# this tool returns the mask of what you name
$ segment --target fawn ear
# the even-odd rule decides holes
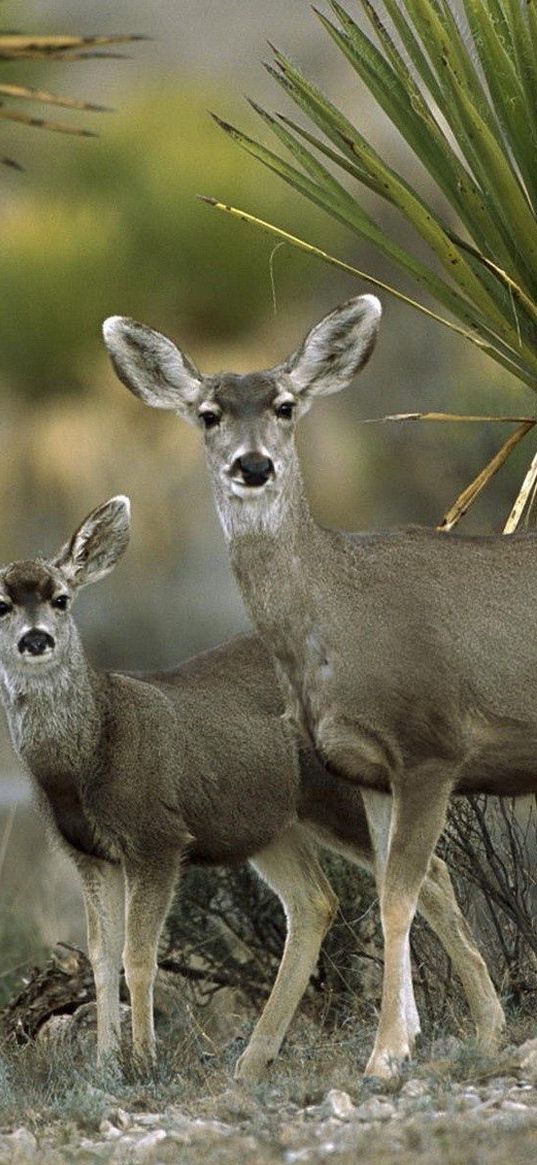
[[[127,547],[130,534],[130,503],[128,498],[121,495],[112,498],[91,512],[54,559],[53,564],[62,571],[71,585],[77,588],[98,581],[110,572]]]
[[[374,348],[382,311],[379,300],[373,295],[364,295],[352,299],[335,309],[314,327],[306,336],[301,346],[288,360],[283,367],[290,377],[292,391],[296,393],[301,404],[308,408],[315,397],[335,393],[346,387],[357,373],[367,362]]]
[[[159,332],[126,317],[112,316],[104,321],[103,334],[106,346],[119,379],[138,397],[152,407],[175,411],[194,424],[197,420],[196,405],[203,397],[203,378],[194,365],[169,339]]]

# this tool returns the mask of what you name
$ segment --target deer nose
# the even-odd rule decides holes
[[[254,487],[263,485],[268,481],[269,477],[274,476],[274,466],[271,459],[260,453],[253,451],[245,454],[237,458],[234,463],[232,469],[232,476],[240,476],[246,485]]]
[[[47,632],[37,629],[31,629],[22,636],[18,644],[18,649],[21,654],[27,653],[33,656],[38,656],[43,654],[48,649],[54,648],[54,639]]]

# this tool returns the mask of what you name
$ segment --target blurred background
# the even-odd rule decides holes
[[[287,52],[371,135],[387,160],[400,164],[405,147],[322,31],[306,0],[223,0],[114,1],[48,0],[42,3],[3,3],[0,14],[4,30],[82,34],[130,31],[152,39],[126,47],[127,60],[2,64],[2,77],[115,106],[114,113],[61,115],[100,133],[96,140],[70,138],[2,122],[2,153],[17,157],[26,171],[0,170],[0,393],[0,476],[4,502],[0,536],[0,561],[53,552],[91,508],[113,493],[127,493],[133,502],[133,544],[113,575],[79,599],[78,616],[89,654],[99,666],[164,668],[247,627],[246,616],[231,576],[205,473],[198,434],[167,414],[145,409],[115,380],[100,338],[100,322],[110,314],[129,314],[171,335],[205,372],[270,366],[287,355],[317,318],[348,297],[370,288],[206,207],[195,194],[209,194],[265,217],[382,279],[402,281],[377,255],[311,207],[232,144],[210,119],[208,110],[264,136],[244,94],[280,110],[283,98],[262,66],[268,39]],[[348,528],[384,527],[404,523],[433,524],[508,435],[503,426],[365,425],[364,420],[387,413],[430,409],[505,413],[509,376],[466,343],[384,295],[384,323],[372,362],[350,391],[318,404],[302,425],[300,442],[307,488],[318,520]],[[0,871],[7,910],[0,983],[7,983],[22,947],[12,939],[23,909],[32,920],[31,953],[59,938],[80,941],[83,927],[74,872],[59,857],[52,862],[39,822],[27,805],[29,794],[2,724]],[[468,532],[501,529],[533,451],[529,437],[463,522]],[[513,381],[508,408],[532,416],[535,398]],[[422,189],[427,197],[436,197],[425,174]]]

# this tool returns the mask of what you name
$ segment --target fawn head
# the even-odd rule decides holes
[[[0,669],[8,683],[16,678],[36,676],[65,661],[66,655],[77,634],[71,614],[71,604],[79,587],[95,582],[110,572],[128,544],[130,525],[130,505],[127,497],[117,496],[92,511],[56,556],[49,560],[37,559],[12,563],[0,569]]]
[[[111,316],[103,325],[104,339],[118,376],[131,391],[152,407],[170,410],[203,429],[207,458],[218,501],[224,505],[270,507],[285,490],[296,459],[294,432],[296,420],[309,409],[316,397],[332,394],[346,387],[368,360],[375,342],[382,310],[375,296],[366,295],[351,299],[330,313],[308,333],[301,345],[286,361],[269,370],[242,375],[227,373],[204,376],[178,348],[161,333],[125,317]]]

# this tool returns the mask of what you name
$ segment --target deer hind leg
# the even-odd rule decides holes
[[[384,937],[384,977],[380,1020],[374,1047],[365,1074],[388,1078],[397,1072],[400,1063],[410,1055],[411,1049],[406,1017],[405,986],[408,971],[407,956],[410,928],[423,882],[438,838],[444,826],[450,794],[455,783],[454,776],[441,770],[437,762],[429,762],[403,774],[393,791],[393,804],[387,863],[381,889],[381,915]]]
[[[97,1055],[99,1066],[114,1058],[118,1054],[120,1036],[119,982],[124,931],[124,903],[125,895],[123,871],[119,866],[77,854],[75,860],[81,876],[86,914],[88,949],[95,982],[97,1013]]]
[[[379,896],[381,900],[388,858],[393,802],[392,796],[363,788],[362,793],[374,853],[375,875]],[[404,986],[403,990],[406,1027],[410,1050],[412,1050],[421,1029],[420,1020],[414,994],[411,963],[410,940],[408,934],[405,945],[403,969]]]
[[[322,870],[312,846],[299,826],[294,825],[249,861],[259,875],[279,897],[286,915],[287,933],[284,951],[275,983],[248,1045],[236,1064],[235,1079],[251,1083],[257,1081],[266,1067],[277,1055],[289,1025],[316,965],[322,941],[333,920],[338,905],[336,896]]]
[[[441,859],[433,856],[429,868],[428,875],[423,884],[418,904],[418,908],[442,943],[461,981],[475,1026],[478,1045],[483,1052],[490,1053],[496,1049],[505,1026],[505,1016],[484,960],[475,943],[470,929],[457,903],[447,866]]]
[[[123,958],[126,979],[131,1001],[131,1019],[134,1057],[142,1068],[149,1068],[156,1058],[153,1006],[154,983],[157,967],[157,951],[159,938],[169,907],[179,872],[181,855],[176,851],[164,852],[159,862],[125,862],[126,892],[126,931]]]

